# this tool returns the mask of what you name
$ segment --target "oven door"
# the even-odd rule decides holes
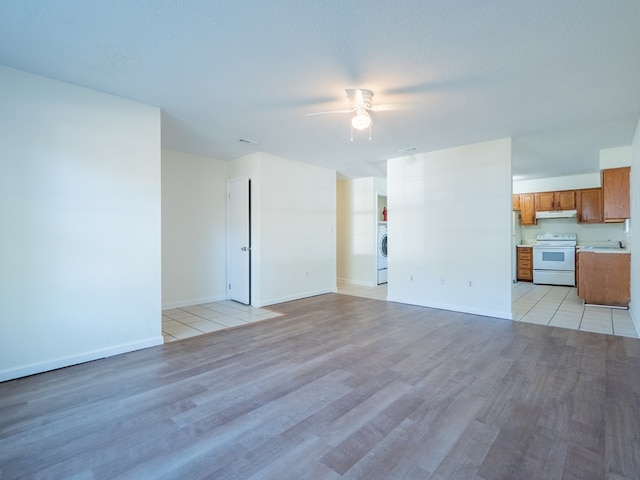
[[[575,286],[575,247],[534,246],[533,249],[533,283],[537,284],[560,285]]]
[[[575,247],[534,246],[533,249],[533,270],[540,270],[575,271]]]

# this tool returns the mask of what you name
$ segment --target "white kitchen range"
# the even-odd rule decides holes
[[[572,233],[560,234],[545,233],[536,235],[537,243],[533,245],[533,283],[538,284],[560,285],[575,286],[575,259],[577,240],[576,234]]]

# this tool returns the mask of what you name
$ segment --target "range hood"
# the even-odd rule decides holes
[[[562,218],[572,218],[577,216],[577,210],[561,210],[557,211],[536,211],[536,219]]]

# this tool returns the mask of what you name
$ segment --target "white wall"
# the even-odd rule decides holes
[[[260,235],[261,263],[260,277],[261,287],[259,302],[264,305],[336,291],[336,171],[269,155],[263,154],[261,158],[259,205],[261,218]]]
[[[512,189],[511,166],[511,139],[502,139],[407,157],[390,159],[387,166],[388,206],[389,210],[388,229],[392,242],[388,257],[389,271],[388,300],[506,318],[511,318],[511,193]]]
[[[636,128],[632,146],[631,181],[631,210],[630,214],[631,218],[630,225],[629,241],[632,250],[631,259],[631,302],[630,307],[633,320],[637,331],[640,333],[640,222],[640,119]]]
[[[0,380],[14,378],[162,343],[161,327],[160,176],[160,111],[156,108],[0,66],[0,218],[0,370]]]
[[[613,148],[601,149],[599,153],[599,164],[601,170],[606,169],[616,168],[630,166],[632,159],[632,146],[622,146]]]
[[[591,188],[597,188],[601,186],[601,176],[600,171],[588,174],[574,175],[529,180],[513,181],[513,194],[553,191],[567,190]]]
[[[226,192],[227,162],[220,160],[168,150],[162,150],[162,305],[163,309],[222,300],[226,299]]]
[[[337,182],[337,275],[339,280],[358,285],[376,286],[377,282],[377,214],[376,210],[377,200],[377,186],[374,177],[347,180],[341,180]],[[386,194],[386,190],[380,194]]]
[[[387,183],[386,178],[378,177],[374,177],[374,187],[375,193],[379,196],[387,197]],[[381,221],[383,220],[382,215],[382,205],[380,205],[376,212],[376,216],[377,220]],[[385,200],[386,202],[386,197]]]
[[[251,178],[252,200],[252,305],[258,307],[336,291],[336,171],[262,153],[256,153],[232,161],[228,171],[229,178],[246,177]]]

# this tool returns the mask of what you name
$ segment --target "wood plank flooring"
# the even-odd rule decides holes
[[[533,479],[600,479],[619,480],[640,478],[640,340],[636,339],[541,326],[336,294],[330,294],[275,306],[285,316],[0,384],[0,479],[36,478],[113,479]]]

